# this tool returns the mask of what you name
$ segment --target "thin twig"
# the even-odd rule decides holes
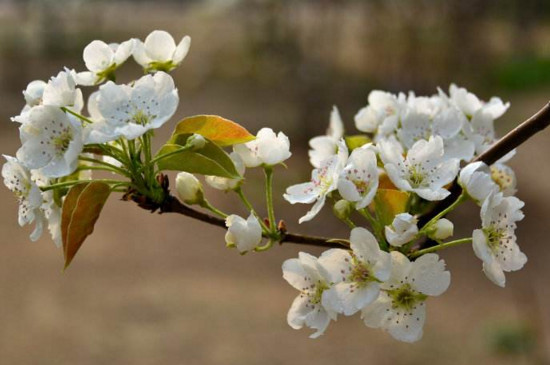
[[[482,161],[488,164],[492,164],[512,150],[526,141],[536,133],[543,130],[550,125],[550,102],[539,111],[507,134],[486,151],[477,157],[474,161]],[[169,196],[161,206],[160,209],[161,213],[178,213],[204,222],[213,225],[225,228],[225,221],[217,217],[201,212],[182,204],[174,196]],[[335,242],[331,242],[331,238],[304,235],[291,233],[284,233],[281,243],[287,242],[291,243],[311,245],[327,248],[334,247],[341,247],[343,246]],[[452,194],[447,198],[439,203],[433,211],[432,217],[454,202],[461,192],[456,183],[451,190]],[[427,222],[431,219],[430,214],[423,219]]]

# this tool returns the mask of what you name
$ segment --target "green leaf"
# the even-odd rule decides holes
[[[393,220],[396,215],[407,211],[410,193],[402,191],[390,189],[378,189],[374,199],[374,207],[378,220],[384,226],[392,224]]]
[[[211,141],[207,139],[205,146],[197,150],[188,149],[165,158],[161,159],[157,162],[159,169],[164,170],[187,171],[185,172],[207,175],[211,175],[232,178],[239,178],[240,176],[235,167],[233,162],[227,153],[217,145]],[[174,152],[186,145],[188,138],[193,134],[181,134],[174,137],[158,151],[155,158],[165,154]]]
[[[219,116],[211,115],[199,115],[186,118],[178,123],[172,135],[171,143],[178,135],[185,134],[199,134],[215,143],[216,145],[224,147],[247,142],[253,140],[255,137],[251,134],[242,126],[234,122]]]
[[[350,136],[346,136],[345,139],[346,144],[350,152],[355,149],[360,147],[372,141],[368,136],[364,135],[354,135]]]
[[[65,269],[69,266],[71,262],[86,238],[93,232],[94,226],[111,191],[109,185],[99,182],[92,182],[75,185],[69,191],[63,204],[62,211],[61,229],[65,263]]]

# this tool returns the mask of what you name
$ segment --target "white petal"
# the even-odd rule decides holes
[[[299,223],[302,223],[310,220],[314,218],[320,211],[324,205],[326,199],[326,195],[321,195],[309,211],[304,216],[299,219]]]
[[[154,61],[160,62],[164,62],[172,60],[173,55],[176,49],[176,45],[174,40],[172,36],[165,31],[155,30],[148,35],[144,43],[147,56]]]
[[[327,135],[333,139],[338,140],[344,136],[344,127],[343,122],[337,107],[333,106],[330,117],[329,129],[327,131]]]
[[[126,61],[132,54],[135,46],[136,41],[135,39],[131,39],[121,43],[116,49],[113,61],[117,64],[115,65],[120,65]]]
[[[352,264],[352,257],[348,250],[340,249],[331,249],[326,251],[319,257],[318,261],[321,266],[328,272],[328,279],[333,283],[337,283],[343,281],[345,281],[353,269]]]
[[[339,313],[342,313],[347,316],[353,315],[374,301],[378,296],[380,292],[379,284],[375,282],[372,282],[363,287],[358,287],[357,283],[341,282],[338,283],[328,290],[324,291],[322,299],[323,306],[330,308]]]
[[[450,272],[445,271],[445,264],[443,260],[440,260],[437,254],[430,253],[423,255],[413,262],[412,267],[409,273],[415,289],[427,295],[434,296],[438,296],[447,290],[450,284]]]
[[[83,58],[88,69],[89,70],[97,73],[105,70],[111,66],[114,62],[114,54],[112,50],[105,42],[98,40],[94,40],[84,48],[83,54]]]
[[[485,273],[486,277],[490,279],[493,283],[501,287],[505,287],[505,282],[506,282],[504,273],[501,267],[496,260],[493,260],[489,262],[483,262],[483,272]]]
[[[132,54],[135,61],[144,68],[147,68],[150,63],[154,61],[148,56],[146,52],[144,43],[139,40],[136,39],[134,44],[134,48]]]
[[[410,343],[415,342],[421,339],[423,334],[423,327],[426,315],[425,303],[418,303],[416,308],[408,312],[397,309],[398,312],[394,312],[391,318],[386,322],[390,322],[385,326],[390,334],[397,340]]]
[[[188,36],[184,36],[176,48],[173,55],[173,62],[176,64],[180,64],[186,56],[188,53],[191,43],[191,38]]]
[[[300,203],[305,204],[309,204],[314,202],[318,198],[318,193],[316,189],[314,184],[309,182],[298,184],[288,187],[284,196],[285,200],[292,204]]]

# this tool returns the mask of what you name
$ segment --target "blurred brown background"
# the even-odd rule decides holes
[[[281,263],[303,249],[317,255],[322,251],[288,244],[265,253],[242,256],[224,247],[223,230],[178,216],[150,214],[112,196],[93,233],[68,271],[62,274],[62,254],[45,235],[36,245],[28,241],[29,228],[17,227],[17,201],[5,187],[0,189],[2,208],[0,258],[0,364],[425,364],[550,364],[550,254],[549,227],[550,131],[544,131],[521,147],[512,163],[519,177],[519,197],[526,202],[526,217],[517,230],[520,244],[530,259],[523,271],[508,274],[505,291],[486,280],[470,247],[461,247],[442,253],[452,273],[452,286],[443,296],[429,301],[424,339],[415,345],[398,343],[381,331],[366,328],[358,318],[340,317],[319,340],[308,340],[309,330],[295,331],[286,325],[286,312],[296,293],[281,277]],[[349,132],[353,133],[353,114],[366,103],[368,92],[374,88],[432,94],[437,86],[445,88],[453,81],[486,99],[495,94],[512,103],[512,109],[496,123],[501,136],[548,101],[550,93],[550,3],[544,0],[360,1],[132,1],[0,0],[0,136],[2,153],[14,155],[19,145],[17,125],[8,120],[24,106],[21,92],[32,79],[47,79],[65,66],[83,70],[82,48],[94,39],[119,42],[135,36],[143,39],[152,29],[168,29],[178,40],[187,33],[193,40],[191,50],[182,67],[173,72],[181,96],[178,117],[202,113],[218,114],[239,122],[254,132],[264,125],[285,131],[293,143],[293,158],[288,161],[289,169],[276,175],[278,217],[285,218],[291,230],[343,237],[348,233],[326,210],[318,220],[299,226],[296,222],[308,207],[287,205],[280,196],[285,186],[308,179],[306,139],[325,130],[331,105],[338,104]],[[469,203],[454,214],[458,237],[468,235],[479,223],[478,210]],[[234,197],[208,190],[209,198],[221,208],[244,214]],[[244,190],[261,204],[261,175],[252,173]],[[122,81],[137,77],[140,70],[130,62],[123,69]],[[157,145],[170,134],[171,124],[158,132]]]

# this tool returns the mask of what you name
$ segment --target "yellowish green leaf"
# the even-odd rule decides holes
[[[179,122],[173,133],[172,138],[182,134],[199,134],[221,147],[248,142],[256,138],[243,127],[237,123],[219,116],[211,115],[198,115],[196,116],[188,117]]]
[[[373,203],[377,218],[383,226],[390,225],[397,214],[407,212],[408,204],[410,193],[402,191],[390,189],[378,189]]]

